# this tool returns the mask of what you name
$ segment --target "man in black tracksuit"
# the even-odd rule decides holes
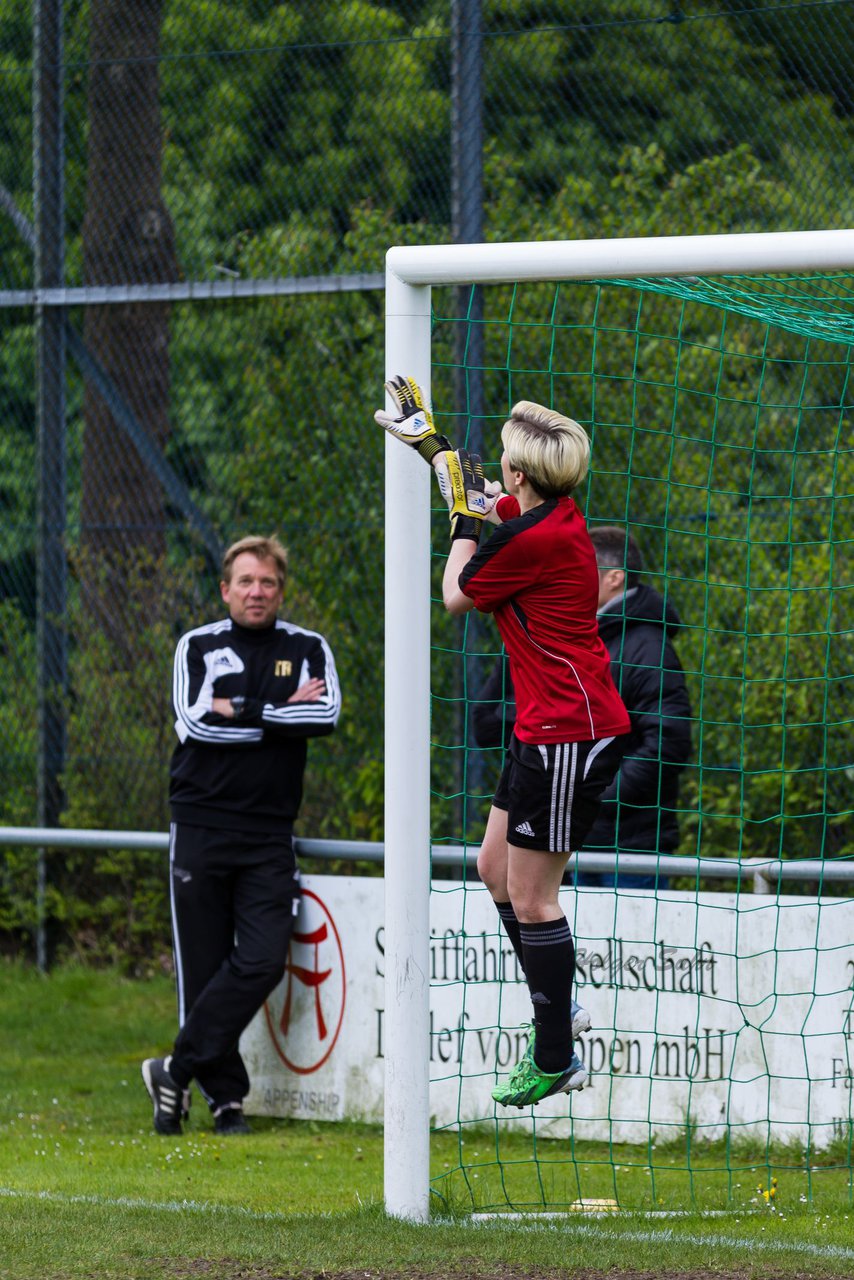
[[[577,873],[575,883],[640,888],[667,888],[667,877],[634,874],[625,867],[633,853],[670,854],[679,843],[678,810],[679,776],[691,753],[691,710],[683,670],[671,640],[681,623],[675,608],[653,588],[638,579],[643,563],[636,542],[624,529],[609,526],[590,529],[600,575],[598,631],[610,654],[614,680],[631,718],[631,732],[618,774],[602,795],[600,812],[583,845],[587,850],[619,853],[621,863],[616,874]],[[514,725],[515,709],[506,658],[499,659],[481,693],[473,713],[476,742],[481,746],[507,745]]]
[[[277,539],[249,537],[234,544],[224,556],[221,592],[230,616],[187,632],[178,643],[174,662],[173,695],[178,741],[171,764],[170,870],[173,931],[180,1029],[170,1056],[144,1061],[141,1073],[154,1105],[154,1129],[165,1134],[180,1134],[191,1081],[195,1078],[213,1113],[216,1131],[227,1135],[248,1131],[241,1106],[250,1084],[238,1047],[239,1036],[283,975],[299,895],[292,835],[302,796],[308,738],[332,733],[340,713],[340,691],[332,652],[323,636],[277,618],[287,573],[287,554]]]

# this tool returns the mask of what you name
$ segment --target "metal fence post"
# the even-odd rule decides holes
[[[483,188],[483,41],[481,0],[453,0],[451,15],[452,118],[451,139],[451,208],[452,236],[455,243],[481,243],[484,232]],[[458,313],[467,317],[467,323],[455,326],[455,412],[469,421],[468,437],[465,443],[470,452],[483,455],[484,385],[483,290],[479,287],[461,286],[456,292]],[[459,631],[463,660],[461,676],[468,687],[461,691],[460,741],[468,742],[467,707],[484,679],[483,661],[479,655],[484,627],[475,611],[460,622]],[[465,771],[460,793],[479,794],[483,791],[484,760],[477,749],[461,754]]]
[[[37,369],[36,409],[38,474],[37,557],[37,620],[36,624],[38,703],[37,823],[42,826],[57,826],[62,803],[60,779],[65,753],[65,728],[62,698],[66,685],[67,647],[65,628],[66,587],[65,538],[66,479],[65,456],[65,309],[58,307],[45,307],[38,301],[35,310]],[[35,289],[64,285],[64,156],[63,29],[62,0],[37,0],[34,9],[34,80],[33,135],[35,238]],[[38,860],[36,946],[38,967],[48,966],[45,923],[46,855],[41,849]]]

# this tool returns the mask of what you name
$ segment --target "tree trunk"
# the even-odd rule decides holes
[[[163,0],[92,0],[90,22],[89,132],[86,211],[83,228],[84,277],[87,285],[172,282],[178,279],[174,229],[161,195],[162,129],[159,98],[159,41]],[[87,601],[111,636],[120,636],[134,577],[153,573],[166,548],[166,512],[162,490],[146,469],[99,392],[87,384],[84,405],[85,430],[82,475],[81,530],[81,567]],[[112,380],[143,431],[162,449],[169,435],[169,305],[162,302],[87,306],[84,332],[87,346]]]

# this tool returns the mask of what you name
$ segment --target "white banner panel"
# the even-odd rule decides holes
[[[539,1135],[563,1136],[572,1129],[578,1138],[636,1142],[692,1124],[700,1137],[720,1136],[726,1127],[822,1145],[848,1133],[852,1112],[854,956],[854,900],[805,898],[565,889],[561,898],[577,944],[577,998],[590,1010],[594,1025],[578,1046],[592,1074],[592,1085],[580,1094],[547,1100],[536,1108]],[[248,1029],[240,1043],[253,1083],[246,1109],[252,1113],[305,1118],[383,1120],[384,986],[383,880],[314,875],[304,878],[304,896],[284,980]],[[482,886],[435,880],[431,897],[430,1111],[438,1126],[502,1116],[518,1126],[529,1126],[531,1113],[496,1109],[489,1092],[524,1052],[531,1009],[526,987],[490,899]]]

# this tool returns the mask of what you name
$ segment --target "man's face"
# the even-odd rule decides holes
[[[282,588],[279,581],[276,563],[272,558],[259,558],[250,552],[242,552],[233,561],[230,581],[220,583],[222,597],[234,621],[243,627],[259,629],[271,626],[275,620],[282,598]]]

